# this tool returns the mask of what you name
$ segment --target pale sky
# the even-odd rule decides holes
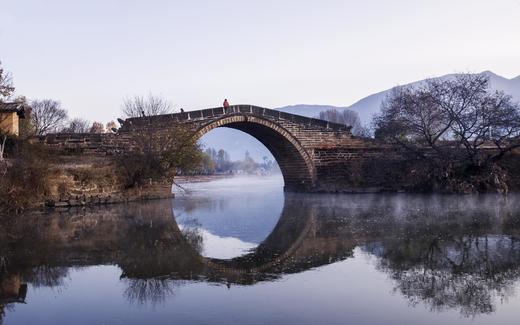
[[[59,100],[72,116],[106,122],[119,116],[122,97],[151,92],[168,97],[178,108],[195,109],[220,106],[225,97],[233,104],[243,103],[272,107],[303,103],[347,106],[367,95],[401,84],[454,72],[479,72],[487,69],[510,79],[520,74],[520,0],[438,0],[432,1],[404,0],[382,1],[369,0],[271,1],[222,0],[206,1],[132,1],[100,0],[78,1],[71,0],[53,1],[0,0],[0,59],[6,69],[12,72],[18,94],[33,98],[50,98]]]

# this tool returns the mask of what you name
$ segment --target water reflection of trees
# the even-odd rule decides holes
[[[460,235],[456,236],[436,237],[416,242],[399,242],[390,240],[367,246],[367,250],[376,254],[380,257],[378,268],[388,274],[396,283],[396,290],[408,298],[412,305],[422,302],[427,304],[433,311],[442,311],[448,309],[459,309],[464,316],[472,316],[483,313],[489,313],[495,310],[496,299],[505,300],[513,294],[513,287],[520,277],[519,263],[520,259],[520,241],[515,237],[494,235],[490,236]]]
[[[355,246],[376,257],[378,270],[388,274],[394,283],[395,290],[407,298],[412,305],[424,303],[435,311],[458,309],[465,316],[494,312],[498,299],[508,299],[520,277],[520,201],[513,197],[505,197],[382,195],[345,196],[287,195],[280,219],[270,235],[254,250],[242,256],[226,260],[204,258],[201,254],[203,244],[200,224],[194,219],[185,219],[182,229],[178,227],[173,217],[170,203],[162,201],[96,210],[82,210],[78,213],[41,216],[5,226],[6,231],[0,238],[0,253],[7,262],[7,275],[14,275],[35,286],[57,287],[62,286],[70,268],[87,265],[114,264],[122,268],[121,281],[126,285],[125,296],[129,302],[136,304],[159,304],[174,295],[178,287],[190,280],[247,285],[277,279],[288,273],[300,272],[351,257]]]
[[[40,265],[28,269],[22,274],[25,280],[35,287],[48,287],[53,288],[62,287],[64,284],[64,280],[68,275],[69,271],[69,267],[56,267],[45,265]]]
[[[0,325],[3,325],[4,323],[3,321],[5,317],[7,311],[11,312],[14,311],[14,305],[12,304],[4,304],[0,303]]]
[[[514,286],[520,278],[520,246],[519,233],[520,207],[517,200],[499,198],[495,201],[489,201],[486,197],[447,197],[435,198],[439,204],[430,205],[426,199],[412,200],[409,205],[400,205],[397,213],[389,206],[386,210],[386,219],[393,221],[386,227],[382,227],[380,222],[373,218],[367,220],[375,223],[374,232],[380,232],[382,228],[389,233],[366,237],[364,250],[378,257],[378,269],[388,274],[395,283],[395,290],[403,294],[412,304],[424,303],[436,312],[451,309],[458,309],[462,315],[469,317],[484,313],[490,313],[496,310],[496,302],[507,300],[514,292]]]
[[[126,287],[124,294],[129,303],[137,305],[151,305],[153,306],[164,303],[166,299],[174,295],[177,288],[183,285],[183,281],[174,280],[166,278],[150,278],[146,279],[132,278],[123,279]]]
[[[177,284],[157,278],[151,270],[161,274],[173,274],[177,270],[171,264],[181,263],[180,269],[190,270],[189,264],[194,258],[186,253],[187,249],[194,251],[190,245],[196,243],[196,238],[193,233],[190,244],[185,240],[172,217],[170,201],[159,201],[150,203],[113,206],[101,208],[74,209],[70,211],[56,211],[50,214],[35,214],[1,224],[4,231],[0,235],[0,255],[3,261],[0,273],[0,305],[5,306],[5,301],[11,301],[16,298],[21,285],[29,284],[35,287],[44,287],[59,288],[63,286],[70,269],[88,265],[117,264],[123,269],[122,281],[129,286],[125,292],[129,301],[142,302],[147,300],[154,303],[171,294]],[[3,287],[4,283],[11,284],[10,278],[16,278],[18,282],[16,286]]]
[[[204,247],[203,244],[203,237],[201,228],[202,226],[198,220],[193,218],[189,218],[184,220],[183,225],[181,232],[187,243],[192,247],[201,255]]]

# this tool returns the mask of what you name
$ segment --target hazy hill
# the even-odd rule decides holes
[[[371,120],[373,115],[379,111],[382,101],[389,95],[393,88],[385,90],[363,98],[349,106],[340,107],[323,105],[294,105],[281,107],[277,109],[287,112],[312,117],[316,116],[322,111],[330,108],[334,108],[339,110],[348,109],[352,110],[358,113],[362,122],[368,124]],[[488,76],[490,81],[490,87],[495,90],[503,91],[512,96],[515,101],[520,102],[520,76],[510,79],[505,78],[490,71],[485,71],[479,74],[482,74]],[[419,85],[426,80],[421,80],[400,86],[412,86]],[[448,74],[437,78],[440,79],[447,79],[454,78],[457,74]]]
[[[239,131],[225,128],[219,128],[211,132],[204,137],[202,141],[207,147],[222,148],[229,152],[232,160],[243,159],[246,149],[255,160],[259,161],[265,156],[272,157],[266,148],[255,139]],[[358,113],[362,123],[370,123],[373,115],[379,111],[381,103],[387,96],[391,92],[392,88],[362,98],[362,99],[349,106],[340,107],[328,105],[311,105],[303,104],[281,107],[276,109],[286,112],[311,117],[316,117],[322,111],[333,108],[338,110],[349,109]],[[492,89],[499,90],[511,95],[515,101],[520,102],[520,76],[510,79],[505,78],[490,71],[481,72],[490,78],[490,85]],[[450,74],[439,77],[439,79],[444,79],[453,78],[457,74]],[[421,80],[401,86],[418,85],[425,80]]]

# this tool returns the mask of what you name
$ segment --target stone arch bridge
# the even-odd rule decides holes
[[[264,144],[273,155],[280,166],[284,179],[286,191],[318,192],[344,192],[375,191],[386,188],[389,184],[383,175],[374,168],[374,162],[388,155],[388,148],[374,141],[353,136],[349,127],[321,120],[250,105],[236,105],[229,107],[226,112],[222,107],[172,114],[131,118],[124,121],[116,134],[52,134],[39,138],[41,142],[60,151],[65,156],[69,155],[69,167],[71,156],[84,161],[86,157],[102,159],[130,150],[132,146],[132,138],[135,134],[144,130],[152,130],[158,135],[171,133],[181,125],[192,132],[197,139],[214,129],[220,127],[227,127],[242,131],[254,137]]]
[[[256,138],[273,154],[281,169],[284,178],[286,189],[293,191],[308,191],[316,187],[319,172],[333,160],[339,157],[331,155],[334,149],[347,148],[366,147],[367,143],[359,138],[353,137],[349,127],[321,120],[250,105],[229,106],[226,113],[222,107],[174,114],[132,118],[126,120],[119,132],[120,134],[131,133],[144,128],[153,128],[159,132],[167,133],[182,124],[191,130],[196,138],[200,138],[205,134],[218,127],[227,127],[242,131]]]

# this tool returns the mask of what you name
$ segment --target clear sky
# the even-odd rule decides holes
[[[31,98],[49,98],[60,100],[73,116],[106,122],[120,115],[120,105],[124,96],[151,92],[164,95],[178,107],[193,109],[220,106],[225,96],[233,103],[247,103],[267,107],[275,107],[301,103],[346,106],[372,93],[420,79],[456,72],[477,72],[488,70],[509,78],[520,75],[520,0],[441,0],[429,1],[407,0],[378,1],[372,0],[261,1],[243,0],[184,1],[48,0],[0,0],[0,58],[5,68],[12,72],[18,93]]]

